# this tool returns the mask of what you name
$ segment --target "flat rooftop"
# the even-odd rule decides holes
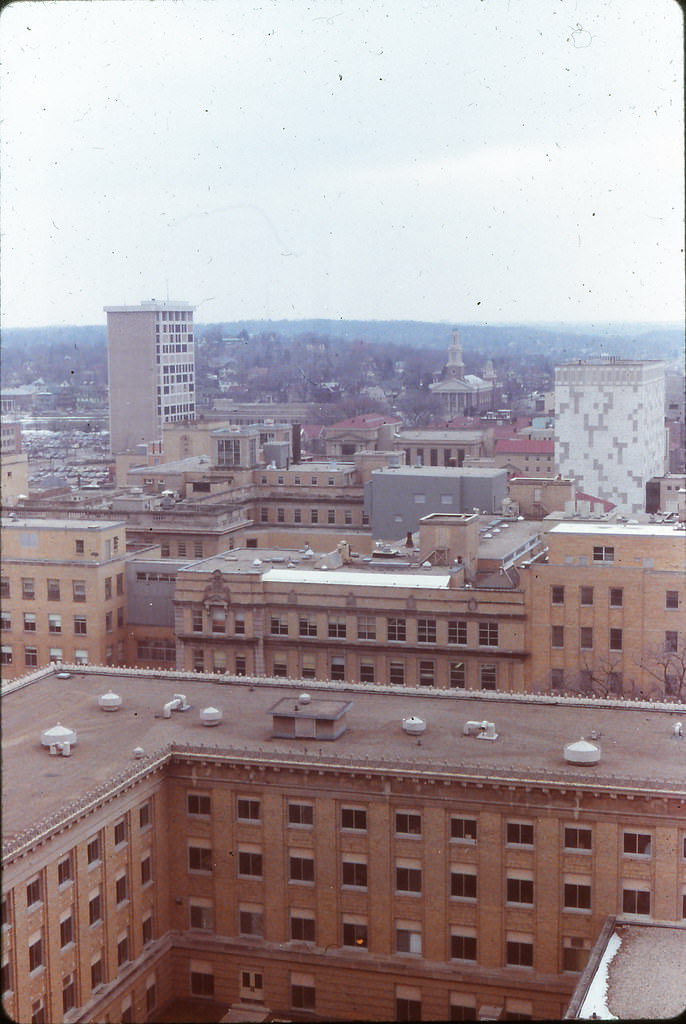
[[[428,476],[439,478],[464,478],[468,477],[481,478],[499,478],[507,474],[504,468],[480,467],[453,467],[433,466],[425,464],[421,466],[400,466],[394,467],[388,466],[373,470],[372,475],[382,474],[387,475],[402,475],[411,477]]]
[[[308,758],[320,762],[381,767],[402,772],[431,771],[475,778],[572,783],[592,787],[632,785],[635,789],[683,794],[686,763],[686,741],[673,738],[673,725],[686,714],[686,705],[617,704],[599,701],[398,688],[296,680],[263,680],[137,670],[112,670],[69,667],[67,679],[51,668],[6,686],[2,701],[3,772],[2,777],[3,837],[5,841],[141,762],[134,759],[133,749],[140,746],[149,756],[173,744],[216,747],[236,756]],[[303,692],[332,701],[353,701],[347,716],[347,731],[335,741],[273,738],[271,709],[285,698],[293,699]],[[564,745],[592,735],[593,730],[600,734],[601,760],[597,766],[573,766],[564,761]],[[71,757],[53,756],[41,744],[41,732],[58,724],[78,733]],[[492,743],[462,733],[466,721],[492,721],[499,738]],[[191,709],[163,718],[163,707],[177,692],[185,695]],[[202,725],[199,712],[210,705],[224,712],[222,723],[210,729]],[[97,697],[112,690],[123,699],[117,712],[102,712]],[[420,737],[403,732],[402,720],[414,716],[422,718],[428,727]]]
[[[3,529],[18,529],[35,531],[53,529],[83,533],[85,529],[100,530],[117,527],[124,527],[126,524],[125,520],[118,519],[108,520],[90,520],[86,518],[70,519],[66,518],[23,518],[19,512],[11,514],[0,517],[0,525]]]
[[[624,537],[639,537],[680,538],[686,546],[686,535],[682,524],[670,523],[642,522],[592,521],[562,521],[551,527],[550,532],[555,534],[592,535],[612,535]]]

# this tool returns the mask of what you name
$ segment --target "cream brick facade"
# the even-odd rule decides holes
[[[610,703],[413,692],[411,696],[364,687],[323,688],[314,683],[223,682],[209,676],[80,669],[57,687],[49,669],[4,695],[5,769],[3,872],[3,1000],[11,1018],[35,1022],[154,1021],[170,1000],[216,1003],[220,1014],[234,1004],[264,1006],[283,1019],[472,1020],[494,1008],[497,1017],[561,1018],[593,944],[607,918],[668,923],[686,932],[686,835],[680,741],[672,737],[673,707]],[[313,697],[352,699],[345,733],[331,744],[270,736],[269,708],[305,684]],[[599,767],[565,765],[561,747],[591,722],[602,735]],[[79,734],[69,760],[53,757],[38,742],[38,731],[58,716]],[[461,732],[465,719],[495,721],[499,739],[486,744]],[[400,720],[410,709],[428,724],[420,746],[403,731]],[[188,695],[191,710],[164,718],[161,707],[177,689]],[[97,694],[113,689],[122,696],[122,709],[113,715],[98,710]],[[224,723],[207,733],[197,712],[209,704],[224,710]],[[53,777],[49,793],[34,782],[49,769]],[[139,761],[131,758],[133,745],[143,748]]]

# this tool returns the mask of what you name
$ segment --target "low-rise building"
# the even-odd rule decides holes
[[[2,676],[7,680],[52,662],[123,664],[126,617],[125,571],[127,559],[125,525],[123,521],[78,519],[23,519],[15,512],[1,520],[2,552],[2,572],[0,596],[2,600],[1,641]]]

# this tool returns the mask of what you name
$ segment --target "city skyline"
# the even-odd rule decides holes
[[[257,318],[404,319],[464,322],[677,321],[682,314],[683,155],[681,9],[671,2],[657,5],[597,3],[530,4],[519,10],[504,2],[462,4],[406,2],[367,9],[353,0],[333,4],[155,3],[11,4],[3,11],[3,319],[6,327],[102,322],[102,304],[181,295],[198,305],[197,322]]]

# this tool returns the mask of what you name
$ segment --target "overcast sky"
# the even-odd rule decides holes
[[[104,323],[103,306],[167,297],[191,301],[201,322],[255,318],[408,319],[468,322],[681,320],[683,312],[683,53],[681,8],[670,0],[216,0],[66,0],[25,2],[4,9],[0,23],[2,70],[2,313],[5,326]]]

